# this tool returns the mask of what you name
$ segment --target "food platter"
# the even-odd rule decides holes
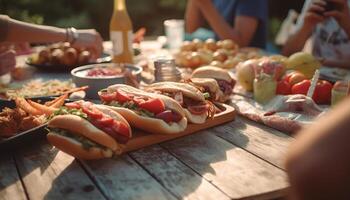
[[[0,150],[16,148],[23,145],[27,145],[31,143],[33,143],[44,138],[47,133],[46,127],[47,123],[41,125],[23,132],[17,134],[11,137],[4,139],[0,139]],[[11,109],[16,107],[16,103],[12,100],[0,100],[0,110],[1,110],[6,107],[11,108]],[[41,103],[46,103],[44,102],[50,101],[54,99],[54,97],[36,97],[34,98],[30,98],[30,100]],[[71,102],[68,100],[66,100],[66,102]]]
[[[234,120],[236,116],[236,112],[234,107],[224,104],[220,104],[223,110],[222,112],[215,115],[213,119],[209,119],[203,124],[189,124],[186,129],[186,130],[180,133],[176,134],[167,135],[155,134],[150,134],[140,130],[134,130],[132,139],[128,143],[124,152],[133,151],[144,147],[156,144],[181,137],[188,135],[193,134],[199,131],[203,130],[223,124]]]
[[[25,60],[26,64],[34,67],[40,70],[45,71],[52,72],[67,71],[67,72],[76,67],[80,66],[81,65],[68,66],[60,64],[36,64],[32,63],[30,58],[29,58]],[[90,62],[89,64],[108,63],[109,63],[112,61],[112,57],[108,54],[107,53],[103,53],[100,58],[99,58],[94,62]]]

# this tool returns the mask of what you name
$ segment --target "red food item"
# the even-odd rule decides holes
[[[165,105],[163,101],[160,99],[156,98],[154,99],[150,99],[143,102],[138,103],[139,107],[155,114],[158,114],[164,111],[165,111]]]
[[[112,129],[125,137],[127,137],[129,140],[131,137],[131,136],[129,128],[125,123],[119,121],[115,121],[114,119],[114,124],[112,125]]]
[[[293,74],[293,72],[291,73],[289,73],[284,76],[283,76],[282,80],[285,81],[287,81],[289,84],[289,80],[290,78]]]
[[[87,74],[88,77],[99,77],[110,76],[114,76],[121,75],[122,74],[122,70],[118,69],[117,71],[117,69],[105,68],[92,68],[94,69],[90,69]]]
[[[302,94],[306,95],[311,84],[311,81],[309,80],[304,80],[292,86],[292,91],[291,89],[292,94]]]
[[[208,112],[208,105],[206,104],[202,104],[204,105],[197,105],[189,106],[186,108],[190,111],[189,112],[195,115],[200,115],[205,113]]]
[[[156,118],[164,120],[166,123],[175,122],[179,122],[182,118],[182,116],[170,110],[165,110],[167,111],[164,111],[160,113],[159,113],[155,116]]]
[[[90,108],[86,106],[83,106],[82,109],[82,111],[88,115],[88,117],[89,117],[93,119],[101,119],[103,117],[103,113],[96,109],[90,107]]]
[[[99,129],[103,131],[115,139],[118,143],[125,144],[131,138],[131,134],[129,130],[129,128],[125,123],[117,121],[112,118],[105,116],[104,115],[102,119],[91,119],[91,123]]]
[[[316,86],[315,91],[315,92],[313,96],[314,101],[318,104],[329,104],[331,100],[331,96],[332,86],[333,88],[332,84],[327,81],[323,80],[320,81],[319,80]]]
[[[131,98],[128,94],[121,90],[117,90],[116,92],[115,99],[116,100],[120,103],[124,103],[128,101],[131,101],[132,100],[132,96]]]
[[[291,74],[289,78],[289,82],[291,86],[292,84],[292,86],[302,81],[307,79],[304,74],[303,74],[299,72],[295,72],[291,73]]]
[[[116,93],[112,93],[104,92],[99,95],[102,101],[106,102],[110,102],[116,99]]]
[[[282,80],[278,82],[277,86],[276,93],[282,95],[287,95],[291,94],[292,90],[291,92],[291,84],[290,84],[286,81],[284,80]]]
[[[103,126],[112,126],[114,122],[114,119],[109,117],[105,117],[105,116],[102,118],[97,120],[99,124],[101,124]]]
[[[64,105],[68,108],[73,109],[80,109],[81,107],[78,103],[72,102],[68,103],[67,103]]]

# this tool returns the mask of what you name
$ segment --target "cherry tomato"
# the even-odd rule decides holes
[[[327,81],[323,80],[320,81],[319,80],[316,86],[315,91],[313,98],[317,104],[329,104],[331,99],[332,84]]]
[[[292,86],[292,91],[291,89],[292,94],[302,94],[306,95],[311,84],[310,80],[304,80]]]
[[[293,72],[289,78],[289,82],[292,86],[302,81],[307,79],[304,74],[303,74],[299,72],[294,72],[294,74]]]
[[[291,86],[287,81],[283,80],[282,80],[278,82],[277,86],[276,93],[282,95],[287,95],[291,94]]]
[[[123,103],[124,103],[128,101],[131,101],[132,99],[127,93],[121,90],[118,90],[117,89],[115,98],[118,102]]]
[[[68,103],[66,103],[65,106],[71,109],[80,109],[81,107],[78,103],[72,102]]]
[[[289,80],[290,78],[293,74],[293,72],[291,73],[289,73],[285,75],[282,79],[283,81],[287,81],[289,84]]]
[[[189,106],[186,108],[190,111],[189,112],[195,115],[200,115],[206,113],[208,110],[208,105],[206,104],[202,105],[199,105]]]
[[[103,93],[102,93],[99,95],[101,100],[106,102],[110,102],[116,99],[116,93],[109,93],[105,92]]]
[[[155,114],[157,114],[163,112],[165,110],[165,106],[163,101],[160,99],[156,98],[154,99],[150,99],[146,101],[139,103],[139,107]]]
[[[101,119],[103,116],[103,114],[99,111],[96,109],[92,109],[88,107],[83,107],[82,109],[84,113],[85,113],[89,116],[87,117],[91,117],[93,119]]]

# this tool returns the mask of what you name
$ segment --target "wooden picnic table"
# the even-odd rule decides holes
[[[54,148],[44,140],[34,142],[25,146],[19,147],[14,151],[0,152],[0,200],[7,199],[72,199],[76,200],[83,199],[148,199],[213,199],[217,200],[226,199],[274,199],[284,197],[289,186],[284,167],[285,154],[293,138],[285,134],[241,117],[237,117],[234,121],[187,136],[130,152],[116,158],[93,161],[85,161],[76,159]],[[44,74],[36,75],[42,77],[69,78],[68,74]]]

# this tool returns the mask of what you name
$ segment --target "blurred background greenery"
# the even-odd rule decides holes
[[[109,37],[108,35],[109,19],[112,13],[113,4],[113,0],[49,0],[0,0],[0,13],[9,15],[12,18],[28,22],[64,27],[89,28],[94,28],[98,30],[106,41]],[[132,19],[135,31],[141,27],[146,27],[147,31],[147,36],[159,35],[163,34],[163,20],[173,18],[183,18],[187,0],[126,0],[129,13]],[[303,4],[304,0],[283,1],[279,0],[266,0],[269,4],[269,13],[270,17],[269,24],[269,41],[273,42],[281,23],[286,16],[289,9],[294,9],[299,12]]]

